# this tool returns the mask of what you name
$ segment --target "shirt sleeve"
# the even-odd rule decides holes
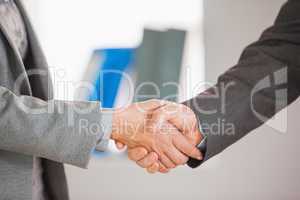
[[[102,134],[99,139],[96,147],[95,150],[102,152],[106,151],[111,137],[112,130],[113,114],[113,110],[109,109],[103,109],[102,112]]]

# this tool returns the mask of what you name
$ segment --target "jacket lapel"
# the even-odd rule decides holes
[[[31,89],[30,85],[29,80],[26,75],[26,70],[23,62],[22,57],[19,52],[18,49],[7,32],[1,20],[0,23],[0,31],[2,32],[6,39],[8,43],[10,49],[13,53],[17,66],[11,66],[15,68],[14,71],[16,72],[15,75],[16,81],[18,78],[22,78],[23,82],[22,81],[22,86],[20,89],[22,94],[27,95],[32,95]]]
[[[30,81],[33,93],[33,96],[46,100],[53,99],[53,91],[52,82],[48,68],[48,64],[47,63],[41,47],[31,23],[27,13],[21,1],[22,0],[14,0],[23,18],[26,28],[29,46],[28,49],[28,53],[25,62],[26,69],[31,71],[36,75],[30,77]],[[38,73],[39,75],[35,74]]]

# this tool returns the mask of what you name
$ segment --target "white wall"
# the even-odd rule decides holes
[[[235,0],[204,0],[204,9],[205,21],[204,19],[205,49],[206,54],[205,61],[206,71],[205,76],[205,80],[215,82],[219,74],[236,64],[243,49],[248,45],[257,40],[262,32],[273,24],[281,6],[286,0],[245,0],[241,1]]]
[[[157,29],[174,28],[183,29],[188,31],[188,41],[183,66],[189,66],[189,71],[187,75],[191,76],[192,86],[197,81],[194,74],[199,74],[203,75],[204,62],[203,43],[201,43],[202,29],[202,7],[201,0],[191,0],[187,1],[183,0],[127,0],[123,1],[117,0],[87,0],[83,1],[65,0],[27,0],[26,2],[35,25],[50,65],[54,70],[55,97],[58,99],[74,99],[74,88],[71,83],[81,81],[91,55],[92,50],[96,48],[119,47],[136,47],[141,41],[144,27]],[[61,81],[69,82],[67,87],[62,86]],[[192,96],[190,93],[185,96],[185,99]],[[183,77],[181,81],[191,81]],[[183,90],[182,93],[187,94]]]

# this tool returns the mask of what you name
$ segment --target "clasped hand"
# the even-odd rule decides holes
[[[171,169],[186,163],[190,157],[200,160],[202,159],[202,155],[196,147],[196,145],[200,143],[202,137],[198,127],[198,123],[194,113],[186,106],[165,101],[155,100],[151,100],[145,102],[132,104],[127,108],[116,110],[113,117],[113,123],[112,138],[116,143],[118,148],[122,148],[126,145],[128,149],[128,155],[130,159],[134,161],[140,166],[147,169],[149,173],[154,173],[158,171],[162,173],[166,173]]]

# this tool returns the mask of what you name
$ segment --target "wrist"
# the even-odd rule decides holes
[[[121,121],[120,116],[118,111],[116,110],[113,114],[112,128],[111,139],[117,141],[121,140],[120,139],[121,122],[119,121]]]
[[[122,143],[127,145],[128,139],[130,136],[128,132],[131,132],[127,130],[130,127],[127,127],[128,120],[126,116],[126,111],[119,109],[120,110],[116,109],[113,115],[112,130],[111,139]]]

